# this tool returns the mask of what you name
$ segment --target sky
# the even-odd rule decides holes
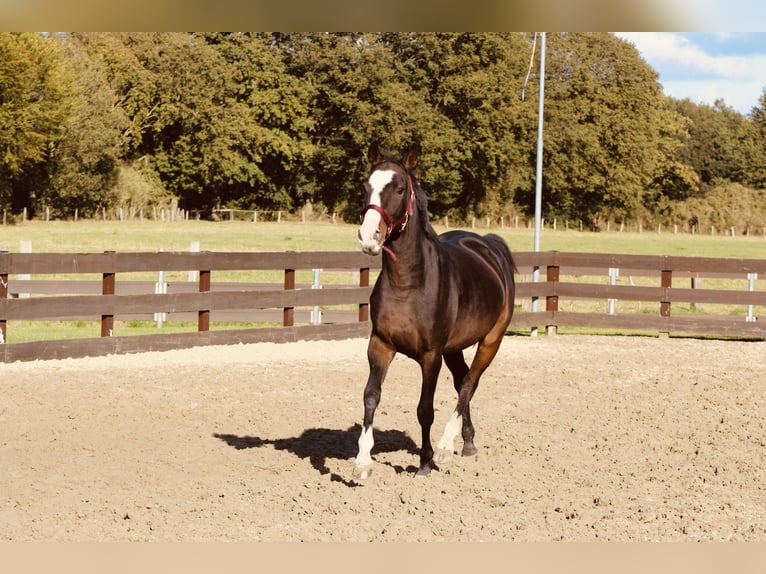
[[[687,98],[696,103],[712,105],[716,99],[721,98],[728,106],[745,115],[757,105],[766,85],[766,32],[623,32],[616,35],[634,44],[646,62],[657,72],[665,93],[677,99]]]

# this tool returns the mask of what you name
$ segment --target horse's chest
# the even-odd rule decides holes
[[[387,292],[384,297],[372,297],[371,302],[371,315],[374,328],[377,334],[394,345],[399,351],[412,356],[418,353],[420,349],[445,342],[449,334],[449,315],[455,315],[446,309],[445,303],[435,294],[431,295],[421,290],[405,292],[400,290],[396,292]]]
[[[391,324],[409,324],[414,317],[420,323],[429,323],[436,317],[441,315],[445,306],[449,306],[449,302],[445,298],[446,290],[438,286],[422,285],[411,288],[395,288],[382,284],[378,284],[373,291],[370,302],[373,321],[377,320]]]

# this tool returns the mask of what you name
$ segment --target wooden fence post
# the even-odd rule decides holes
[[[5,261],[0,266],[0,299],[4,299],[7,298],[8,290],[8,277],[6,264]],[[0,320],[0,344],[7,342],[7,321],[3,316]],[[0,256],[4,261],[7,257],[7,252],[3,250],[0,250]]]
[[[115,295],[115,290],[114,251],[105,251],[105,253],[113,255],[112,260],[112,271],[103,273],[102,284],[102,295]],[[113,336],[114,322],[114,315],[108,314],[102,314],[101,319],[101,337],[109,337]]]
[[[671,304],[667,295],[667,291],[663,291],[664,294],[663,299],[660,304],[660,316],[664,318],[669,318],[671,313]],[[661,287],[664,289],[668,289],[672,287],[672,270],[665,269],[661,271]],[[669,336],[669,330],[665,328],[659,332],[663,336]]]
[[[360,303],[358,307],[358,322],[365,322],[369,320],[369,303]],[[360,270],[359,287],[369,287],[370,268],[361,268]]]
[[[211,291],[211,270],[199,270],[199,293]],[[198,311],[198,332],[209,331],[210,323],[210,310],[208,309]]]
[[[295,269],[285,269],[284,282],[284,290],[295,290]],[[294,307],[285,307],[283,310],[283,327],[290,327],[294,326]]]
[[[550,283],[555,283],[559,281],[560,267],[557,265],[549,265],[547,268],[546,281]],[[549,312],[554,313],[558,311],[558,295],[548,295],[546,298],[546,311]],[[557,333],[557,325],[553,324],[554,325],[546,325],[546,335],[550,335],[555,336]]]

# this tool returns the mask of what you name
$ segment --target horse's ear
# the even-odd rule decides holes
[[[368,161],[371,165],[375,165],[381,162],[382,158],[378,143],[374,141],[370,146],[368,152]]]
[[[413,170],[417,165],[419,154],[419,150],[418,146],[414,143],[404,155],[404,165],[407,170]]]

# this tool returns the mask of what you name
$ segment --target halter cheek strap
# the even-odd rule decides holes
[[[386,226],[386,232],[382,246],[383,250],[387,252],[392,257],[393,261],[397,261],[397,257],[387,245],[392,238],[395,239],[406,227],[410,217],[413,213],[413,207],[415,195],[412,179],[410,174],[408,174],[408,185],[410,193],[404,215],[393,223],[390,217],[381,206],[373,204],[368,204],[364,210],[363,215],[369,210],[373,210],[380,214]]]

